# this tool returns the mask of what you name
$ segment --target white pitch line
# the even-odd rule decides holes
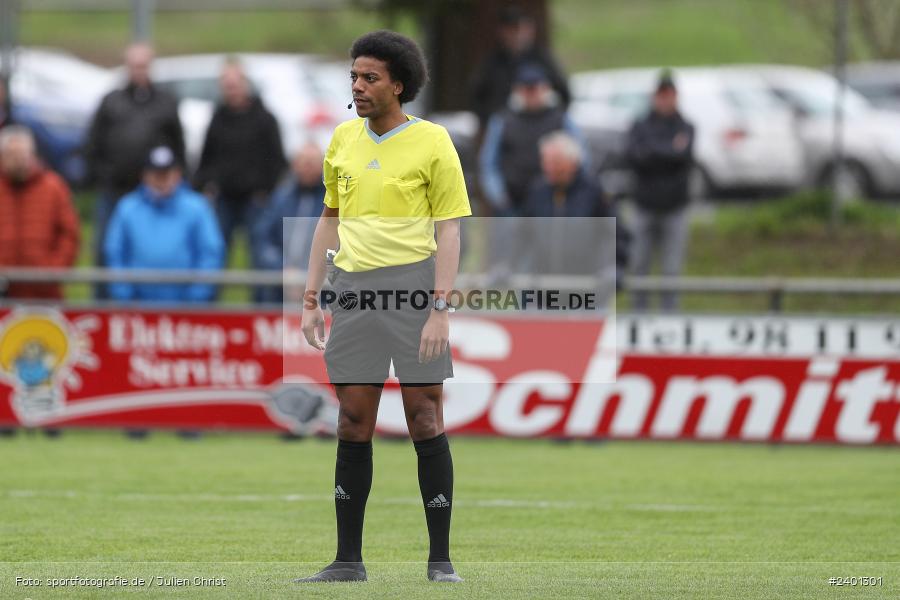
[[[171,494],[149,493],[117,493],[107,494],[92,492],[80,492],[72,490],[8,490],[5,495],[14,498],[49,497],[66,498],[104,498],[127,501],[179,501],[202,502],[329,502],[334,500],[333,495],[317,494],[288,494],[282,495],[236,494],[183,493]],[[454,501],[454,505],[485,507],[539,509],[554,509],[593,508],[600,505],[585,503],[549,501],[543,500],[486,499],[482,500],[462,500]],[[405,505],[422,505],[422,499],[409,497],[397,498],[370,498],[368,502],[372,504]]]
[[[807,505],[803,506],[768,504],[726,504],[715,505],[659,503],[580,502],[566,501],[514,499],[464,499],[454,500],[454,505],[461,507],[527,509],[546,510],[590,510],[680,513],[699,512],[723,512],[739,510],[780,511],[819,513],[882,515],[891,518],[896,515],[891,510],[874,507],[837,508],[825,505]],[[72,490],[20,490],[0,491],[0,497],[19,498],[95,498],[119,501],[158,502],[321,502],[333,502],[333,496],[329,494],[222,494],[200,493],[113,493],[83,492]],[[386,498],[370,497],[368,501],[370,505],[399,505],[422,506],[422,499],[412,497],[390,497]]]
[[[656,512],[712,512],[725,510],[725,507],[709,505],[691,505],[669,504],[628,504],[623,507],[628,510]]]

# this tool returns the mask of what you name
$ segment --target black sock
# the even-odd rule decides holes
[[[362,562],[362,540],[365,506],[371,488],[373,467],[371,442],[354,442],[339,440],[338,444],[335,474],[335,503],[338,537],[336,560],[344,562]]]
[[[418,475],[420,489],[425,507],[426,519],[430,542],[429,562],[449,562],[449,540],[453,486],[453,465],[447,437],[443,433],[434,438],[413,443],[418,456]]]

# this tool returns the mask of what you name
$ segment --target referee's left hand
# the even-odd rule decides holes
[[[422,331],[419,352],[419,363],[426,363],[436,359],[447,349],[449,342],[449,313],[446,311],[440,311],[432,310],[430,315]]]

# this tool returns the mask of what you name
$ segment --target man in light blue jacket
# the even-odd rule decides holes
[[[104,242],[104,251],[108,267],[116,269],[191,269],[213,271],[222,268],[224,257],[224,245],[216,217],[207,200],[193,191],[184,183],[180,166],[172,149],[162,146],[151,149],[143,174],[142,184],[119,201],[108,227]],[[119,282],[110,285],[110,295],[114,300],[181,303],[186,302],[205,302],[214,299],[215,285],[195,283],[187,284],[169,284],[165,283],[139,284]]]

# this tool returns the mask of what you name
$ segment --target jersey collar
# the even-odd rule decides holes
[[[369,127],[369,122],[367,117],[365,120],[365,129],[369,136],[376,144],[380,144],[382,142],[399,133],[408,127],[419,121],[419,118],[407,116],[407,121],[380,135],[375,134]]]

